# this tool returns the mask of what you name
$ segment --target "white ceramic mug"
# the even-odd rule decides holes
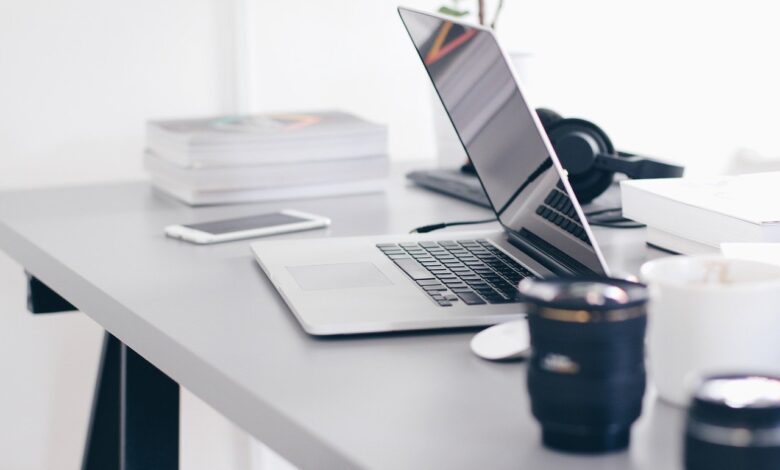
[[[676,256],[646,262],[641,269],[642,280],[649,285],[648,326],[648,366],[652,380],[661,398],[676,405],[684,406],[688,405],[690,386],[702,377],[722,373],[760,373],[780,375],[780,266],[760,262],[711,256]]]

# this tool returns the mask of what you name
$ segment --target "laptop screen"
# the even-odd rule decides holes
[[[598,249],[590,240],[588,228],[581,211],[569,188],[563,184],[553,153],[546,143],[542,129],[526,102],[495,38],[490,32],[421,12],[399,8],[400,15],[493,207],[513,243],[527,253],[560,274],[604,274],[605,270]]]

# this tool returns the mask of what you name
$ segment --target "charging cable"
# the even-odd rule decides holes
[[[597,218],[595,217],[622,211],[620,207],[615,207],[606,209],[588,212],[584,213],[590,225],[609,228],[622,229],[633,229],[646,227],[644,224],[640,224],[621,216],[613,217]],[[496,217],[490,219],[467,221],[445,222],[417,227],[408,233],[426,233],[453,226],[470,225],[482,224],[497,221]]]
[[[447,227],[465,225],[472,225],[488,223],[493,222],[497,220],[496,218],[492,218],[488,219],[472,221],[466,221],[446,222],[422,226],[414,229],[408,233],[427,233],[433,231],[442,229]]]
[[[589,224],[592,226],[620,229],[630,229],[645,228],[644,224],[637,223],[620,215],[611,217],[598,218],[595,216],[601,216],[603,215],[622,211],[622,207],[615,207],[606,209],[588,212],[585,213]]]

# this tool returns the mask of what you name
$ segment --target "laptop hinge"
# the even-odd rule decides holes
[[[552,256],[548,252],[543,249],[548,244],[537,236],[526,229],[523,229],[519,232],[507,231],[508,239],[511,244],[557,275],[562,277],[579,276],[596,276],[597,273],[578,262],[561,251],[557,256]]]

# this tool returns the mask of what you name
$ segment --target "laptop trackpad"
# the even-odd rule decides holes
[[[367,262],[362,263],[351,263],[293,266],[286,267],[297,283],[304,290],[338,289],[347,288],[375,287],[393,284],[373,263]]]

